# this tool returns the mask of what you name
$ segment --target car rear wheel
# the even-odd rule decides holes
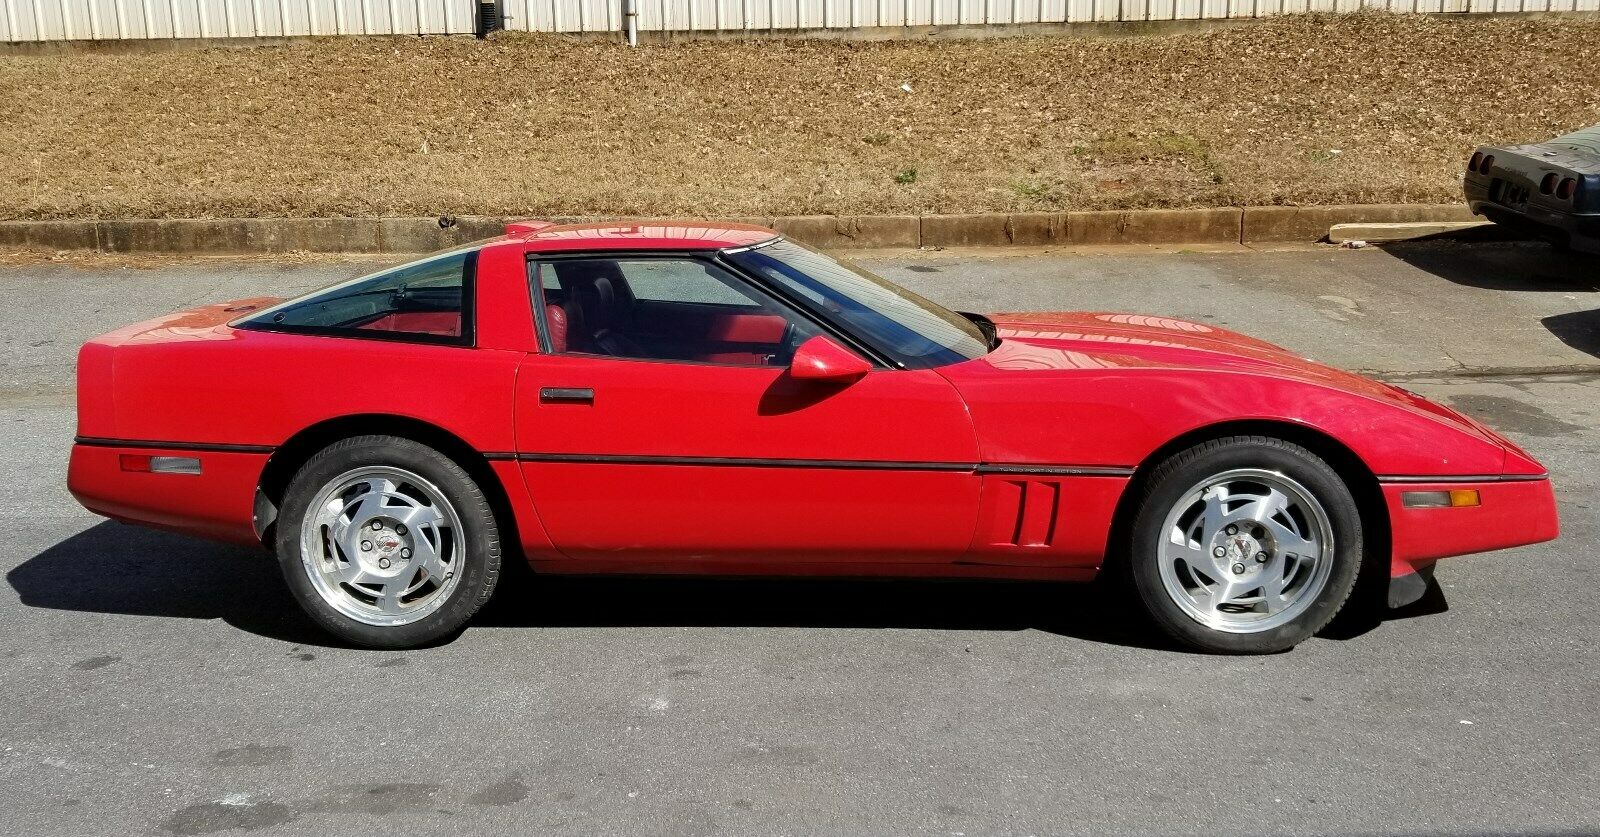
[[[1328,625],[1349,597],[1362,562],[1362,532],[1358,509],[1346,484],[1327,463],[1303,447],[1271,437],[1248,436],[1214,440],[1174,455],[1152,471],[1134,521],[1128,576],[1146,612],[1164,633],[1191,648],[1224,653],[1268,653],[1289,649]]]
[[[435,641],[456,631],[491,597],[501,568],[498,529],[488,501],[474,481],[457,463],[432,448],[399,437],[365,436],[342,440],[317,453],[302,466],[288,486],[277,531],[277,553],[286,581],[302,607],[321,627],[350,642],[371,647],[404,648]]]

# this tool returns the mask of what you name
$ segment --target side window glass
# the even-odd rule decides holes
[[[620,269],[635,298],[642,301],[730,306],[758,310],[762,307],[759,299],[743,289],[740,280],[711,265],[690,261],[657,260],[619,261]]]
[[[377,336],[455,342],[468,336],[469,281],[476,250],[450,252],[347,282],[286,302],[241,321],[241,326],[329,334],[349,333],[354,336]]]
[[[542,295],[541,325],[551,350],[635,359],[749,366],[787,366],[797,345],[819,332],[811,323],[715,264],[687,258],[636,258],[558,259],[530,264],[530,285]]]

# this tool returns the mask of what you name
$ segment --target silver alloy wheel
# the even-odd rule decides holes
[[[1209,628],[1231,633],[1258,633],[1289,623],[1310,607],[1326,586],[1331,575],[1335,547],[1332,527],[1324,507],[1308,489],[1280,472],[1257,469],[1234,469],[1209,477],[1187,490],[1166,516],[1161,532],[1159,570],[1167,594],[1187,615]]]
[[[315,589],[328,604],[347,617],[372,626],[404,625],[422,619],[444,604],[458,584],[466,546],[459,516],[439,488],[412,472],[389,466],[367,466],[347,472],[328,482],[312,501],[301,527],[301,560]]]

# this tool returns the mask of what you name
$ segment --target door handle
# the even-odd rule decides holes
[[[583,404],[592,405],[594,401],[594,391],[590,388],[574,388],[544,387],[540,390],[540,404]]]

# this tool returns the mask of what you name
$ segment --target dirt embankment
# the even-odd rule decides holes
[[[546,37],[341,39],[289,46],[0,59],[0,218],[402,215],[741,215],[1089,209],[1165,206],[1458,200],[1460,165],[1475,143],[1536,140],[1600,121],[1600,22],[1592,19],[1450,19],[1364,14],[1338,17],[1295,17],[1206,33],[1115,39],[1037,37],[958,42],[694,42],[638,48]]]

